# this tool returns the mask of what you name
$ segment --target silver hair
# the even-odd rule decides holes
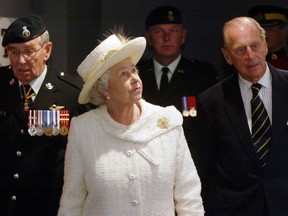
[[[95,105],[99,106],[104,104],[107,99],[106,98],[103,94],[108,88],[109,81],[110,75],[110,70],[108,70],[96,81],[89,94],[90,102]]]
[[[45,32],[38,37],[38,41],[41,46],[42,46],[46,43],[50,41],[50,38],[48,30],[45,31]]]
[[[259,31],[261,39],[262,39],[264,42],[266,37],[266,33],[265,31],[260,25],[257,21],[252,18],[248,17],[237,17],[225,23],[223,27],[222,32],[223,48],[225,48],[229,47],[230,43],[228,35],[228,31],[230,28],[231,27],[236,27],[240,25],[241,24],[251,24],[255,26]]]

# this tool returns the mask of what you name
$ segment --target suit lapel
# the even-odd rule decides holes
[[[57,96],[56,98],[57,93],[60,89],[59,90],[58,80],[57,80],[55,75],[53,73],[56,71],[47,71],[47,73],[44,80],[38,93],[31,109],[39,109],[46,110],[50,108],[53,104],[57,104]]]
[[[144,67],[143,71],[140,71],[142,81],[146,84],[145,85],[143,88],[148,88],[150,89],[148,90],[144,90],[143,94],[147,94],[147,97],[151,99],[153,98],[155,99],[151,101],[159,101],[160,99],[160,97],[156,80],[153,63],[153,61],[152,59],[147,62],[147,66],[146,68]],[[144,100],[146,95],[142,95],[144,96]]]
[[[273,102],[272,109],[272,139],[270,145],[269,157],[267,167],[267,169],[269,165],[269,161],[273,162],[273,158],[278,157],[279,149],[283,149],[283,141],[284,139],[287,143],[288,137],[288,84],[287,79],[280,75],[275,68],[270,66],[270,70],[272,75],[272,98]]]
[[[252,160],[254,160],[256,164],[259,164],[259,161],[253,147],[252,139],[248,124],[246,115],[239,86],[237,73],[236,73],[231,77],[230,81],[226,82],[223,83],[224,93],[225,93],[224,98],[225,103],[224,105],[225,111],[226,111],[231,122],[231,124],[234,129],[235,133],[244,149],[251,159]]]
[[[24,106],[22,101],[20,92],[19,87],[19,82],[13,74],[12,69],[11,71],[11,76],[9,77],[9,81],[7,81],[7,86],[4,88],[8,90],[7,91],[4,95],[6,95],[6,99],[8,104],[9,109],[14,111],[15,109],[15,112],[20,118],[24,120],[25,119],[25,115]]]
[[[184,85],[185,81],[184,83],[183,78],[185,71],[182,66],[183,66],[183,58],[182,56],[177,66],[169,83],[169,85],[166,92],[165,91],[164,97],[174,97],[179,95],[179,86]]]

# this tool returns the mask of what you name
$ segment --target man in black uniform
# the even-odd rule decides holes
[[[288,70],[288,54],[286,49],[286,45],[288,37],[288,9],[276,6],[270,5],[258,5],[253,7],[248,11],[248,15],[253,18],[265,29],[266,35],[266,39],[268,47],[268,55],[266,56],[266,60],[275,67],[281,69]]]
[[[138,63],[139,73],[143,83],[143,98],[151,103],[165,106],[170,105],[174,105],[177,109],[183,113],[184,119],[183,125],[186,138],[190,148],[193,141],[194,133],[197,133],[194,129],[194,124],[196,124],[197,110],[196,96],[217,82],[217,72],[211,64],[196,60],[189,60],[181,54],[181,49],[186,39],[186,30],[183,25],[181,13],[177,7],[166,5],[155,9],[150,13],[146,19],[146,31],[145,35],[148,43],[154,55],[152,59],[142,61]],[[164,75],[162,79],[162,74]]]
[[[63,179],[64,157],[69,126],[69,118],[84,110],[78,106],[78,97],[82,84],[81,78],[54,70],[51,66],[46,64],[52,51],[52,43],[49,39],[49,34],[40,16],[34,15],[19,18],[10,25],[3,37],[2,46],[6,49],[11,65],[0,68],[0,175],[0,215],[7,216],[56,216],[62,191]]]

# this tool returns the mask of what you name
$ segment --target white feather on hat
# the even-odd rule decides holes
[[[85,83],[80,93],[78,100],[79,104],[84,104],[90,102],[89,94],[95,83],[101,76],[113,66],[128,58],[131,58],[132,63],[136,65],[142,56],[145,50],[146,44],[146,39],[143,37],[138,37],[129,41],[126,43],[123,42],[114,34],[108,37],[97,46],[82,62],[78,67],[77,71],[82,78]]]

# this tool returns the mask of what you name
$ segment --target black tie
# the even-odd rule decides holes
[[[20,86],[23,88],[21,90],[23,98],[24,104],[24,110],[27,111],[31,106],[33,102],[32,97],[35,96],[35,93],[30,85],[28,84],[29,85],[24,85]]]
[[[267,111],[266,110],[263,103],[258,94],[262,86],[261,84],[256,83],[251,86],[253,97],[251,101],[252,121],[252,137],[254,145],[256,151],[262,166],[263,167],[265,167],[267,162],[267,158],[269,149],[269,143],[271,139],[271,134],[272,128]]]
[[[169,70],[167,67],[163,67],[162,70],[162,74],[160,84],[160,96],[163,96],[164,95],[168,85],[168,77],[167,72],[168,74]]]

